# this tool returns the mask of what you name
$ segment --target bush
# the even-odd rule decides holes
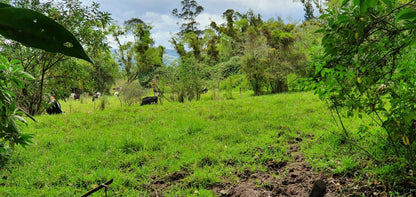
[[[25,113],[20,108],[16,106],[16,95],[9,90],[15,90],[22,89],[23,85],[21,78],[32,79],[34,78],[25,72],[23,70],[19,65],[19,61],[14,61],[10,62],[4,57],[0,56],[0,125],[0,166],[2,166],[6,163],[10,156],[12,150],[14,146],[20,144],[24,146],[29,144],[33,135],[21,134],[17,123],[27,123],[21,116]]]
[[[361,118],[365,115],[372,119],[358,129],[357,133],[361,135],[374,135],[368,131],[374,127],[380,130],[378,135],[386,144],[386,150],[378,150],[373,147],[360,147],[367,155],[378,163],[390,165],[396,162],[406,166],[411,174],[416,170],[416,113],[416,83],[414,79],[416,72],[414,60],[415,56],[414,43],[416,39],[414,35],[416,15],[414,10],[416,3],[412,2],[405,4],[390,0],[379,4],[375,1],[345,1],[341,10],[329,10],[329,13],[323,16],[324,21],[330,21],[319,31],[325,34],[322,40],[322,44],[326,54],[315,62],[316,74],[314,79],[317,94],[330,105],[342,128],[344,138],[350,143],[356,146],[360,143],[358,139],[343,122],[343,110],[348,117],[357,116]],[[402,176],[391,176],[398,180],[405,181]],[[379,24],[393,24],[388,26]],[[361,139],[368,142],[368,138]]]
[[[140,102],[143,95],[144,95],[148,92],[139,84],[140,83],[136,81],[129,84],[126,84],[122,86],[121,94],[120,95],[121,99],[125,104],[130,105]]]

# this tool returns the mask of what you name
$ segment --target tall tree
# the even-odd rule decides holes
[[[149,87],[151,82],[158,67],[162,66],[163,60],[164,47],[160,46],[154,48],[154,40],[151,38],[150,31],[152,27],[141,20],[142,19],[133,18],[124,22],[124,29],[114,26],[112,28],[113,35],[119,47],[118,51],[118,55],[123,66],[125,74],[128,84],[138,79],[142,86]],[[125,43],[122,43],[121,38],[125,39],[129,36],[133,36],[133,41],[129,41]]]
[[[196,21],[196,17],[205,9],[198,4],[196,0],[182,0],[181,2],[182,8],[179,12],[177,8],[172,10],[172,14],[178,18],[183,20],[183,22],[180,26],[181,31],[177,35],[179,40],[183,40],[193,51],[194,57],[199,61],[201,57],[201,47],[200,38],[202,34],[202,30],[198,28],[199,23]],[[174,37],[172,43],[181,44]],[[184,48],[179,46],[175,46],[176,50]],[[184,51],[176,51],[180,54]]]
[[[266,80],[266,74],[265,70],[266,66],[266,56],[268,49],[267,43],[266,39],[257,32],[256,27],[250,26],[247,30],[246,34],[246,38],[244,46],[244,54],[243,59],[244,65],[243,63],[242,69],[245,73],[249,81],[256,96],[263,94],[263,88],[265,84]]]
[[[172,12],[173,15],[183,20],[183,22],[180,27],[181,31],[179,33],[180,36],[184,36],[186,33],[190,33],[190,32],[194,33],[198,36],[202,35],[202,31],[198,28],[199,23],[196,21],[196,17],[205,10],[204,9],[204,8],[198,4],[196,0],[181,0],[182,9],[181,9],[180,13],[177,8],[173,9]]]
[[[236,24],[236,20],[238,20],[239,13],[234,11],[233,9],[228,9],[223,13],[222,17],[226,20],[226,24],[218,24],[213,20],[210,25],[212,29],[216,31],[218,35],[218,43],[219,53],[220,59],[226,61],[233,57],[237,55],[241,55],[242,49],[241,45],[243,36],[241,36],[241,32]]]
[[[291,73],[295,73],[300,74],[304,66],[305,60],[305,56],[304,51],[296,47],[295,43],[297,40],[297,36],[295,35],[296,25],[292,24],[286,24],[280,19],[276,21],[271,19],[263,24],[260,28],[262,35],[266,37],[269,48],[268,52],[266,74],[267,72],[266,78],[272,93],[277,93],[284,92],[288,91],[288,85],[287,76]]]
[[[296,1],[300,1],[304,6],[304,12],[305,10],[304,19],[307,21],[313,19],[317,19],[316,14],[323,14],[327,11],[324,10],[327,8],[338,8],[341,4],[342,0],[294,0]],[[315,12],[315,9],[319,10],[317,11],[319,12]]]

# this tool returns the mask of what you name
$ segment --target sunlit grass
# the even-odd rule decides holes
[[[358,165],[353,156],[337,157],[335,152],[340,143],[330,132],[339,129],[334,124],[331,115],[324,104],[312,93],[291,93],[254,97],[246,93],[240,95],[237,91],[233,100],[212,100],[210,94],[202,95],[201,101],[175,103],[166,101],[162,104],[141,106],[137,104],[131,106],[123,105],[114,97],[101,98],[94,104],[88,97],[81,101],[61,102],[64,114],[60,115],[44,115],[36,117],[37,123],[30,122],[29,126],[22,128],[24,132],[35,134],[34,143],[25,149],[19,147],[14,154],[10,164],[0,172],[3,177],[0,181],[0,196],[78,196],[112,178],[115,180],[108,190],[113,194],[128,196],[148,196],[152,190],[152,184],[156,181],[171,181],[170,186],[164,190],[168,196],[207,195],[214,195],[210,189],[216,183],[224,181],[238,182],[236,173],[248,168],[252,171],[267,171],[265,165],[269,161],[286,161],[291,159],[288,153],[289,142],[296,138],[303,138],[302,152],[307,153],[307,157],[317,169],[331,170],[341,174]],[[174,173],[182,173],[178,180],[171,180]],[[103,100],[107,101],[104,109],[98,107]],[[349,119],[351,126],[358,119]],[[334,164],[343,164],[337,168]]]

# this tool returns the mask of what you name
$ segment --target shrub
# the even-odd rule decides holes
[[[416,132],[416,104],[415,95],[416,83],[414,79],[416,72],[414,60],[415,56],[414,42],[416,38],[414,34],[416,15],[414,10],[416,3],[412,1],[408,3],[388,0],[378,4],[377,1],[344,1],[342,10],[328,10],[328,14],[324,15],[323,19],[328,22],[321,31],[325,34],[322,40],[322,44],[325,50],[325,56],[315,63],[316,69],[316,92],[321,98],[330,104],[338,121],[342,127],[342,134],[349,143],[356,145],[360,142],[352,137],[352,133],[343,123],[341,114],[345,109],[348,117],[356,115],[360,118],[364,114],[372,119],[367,124],[357,129],[359,134],[371,134],[368,129],[375,123],[382,132],[379,136],[389,145],[384,154],[380,154],[374,147],[360,147],[368,156],[380,163],[395,161],[405,165],[410,169],[416,170]]]
[[[145,95],[147,91],[139,84],[140,83],[136,81],[129,84],[126,84],[122,86],[121,94],[120,96],[123,102],[128,105],[132,105],[132,104],[140,102],[143,95]]]
[[[15,101],[17,96],[9,90],[23,89],[23,83],[19,80],[23,78],[29,79],[33,79],[33,77],[22,70],[17,61],[8,62],[4,57],[0,56],[0,124],[0,166],[2,166],[6,163],[10,156],[13,148],[15,145],[20,144],[24,146],[29,144],[32,137],[32,135],[22,134],[18,126],[19,123],[26,123],[22,116],[25,112],[18,107],[17,106]]]

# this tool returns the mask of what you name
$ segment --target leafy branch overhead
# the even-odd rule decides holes
[[[67,29],[50,18],[38,12],[22,8],[16,8],[4,3],[0,3],[0,34],[9,39],[17,41],[27,46],[42,49],[49,52],[60,53],[85,60],[92,63],[92,61],[88,56],[79,42]]]

